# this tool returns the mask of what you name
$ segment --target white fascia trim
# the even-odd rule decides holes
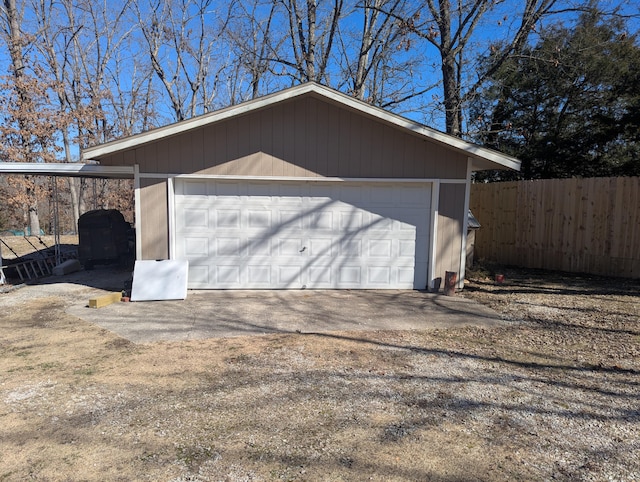
[[[459,149],[472,155],[511,169],[520,170],[520,162],[516,159],[497,152],[468,142],[464,140],[436,130],[366,103],[340,92],[315,83],[305,83],[286,90],[233,106],[139,134],[82,150],[82,159],[86,160],[99,157],[154,141],[250,112],[264,107],[309,93],[314,93],[335,102],[433,140],[441,144]]]
[[[280,182],[284,181],[295,182],[316,182],[320,183],[325,182],[359,182],[382,183],[432,183],[439,182],[443,183],[462,184],[466,183],[466,179],[446,179],[424,178],[350,178],[328,177],[298,177],[276,176],[251,176],[227,175],[180,174],[180,175],[150,173],[140,173],[140,178],[175,179],[200,179],[223,180],[260,181],[275,181]]]
[[[431,211],[431,217],[430,221],[431,225],[431,234],[429,243],[429,247],[428,286],[430,290],[434,290],[434,284],[436,276],[437,251],[438,233],[438,226],[440,187],[440,182],[434,182],[432,188]]]
[[[134,166],[104,166],[93,164],[71,163],[32,163],[10,162],[0,162],[0,174],[17,175],[15,174],[30,175],[39,175],[69,177],[117,178],[134,178]]]

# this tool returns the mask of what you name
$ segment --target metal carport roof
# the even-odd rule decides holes
[[[34,163],[12,162],[0,162],[0,174],[15,175],[39,175],[69,177],[103,178],[122,179],[134,179],[134,166],[103,166],[96,164],[70,163]]]

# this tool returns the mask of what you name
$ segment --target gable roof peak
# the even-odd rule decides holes
[[[100,160],[100,158],[130,149],[171,136],[183,133],[200,127],[244,114],[302,96],[312,94],[399,128],[453,149],[463,152],[473,160],[473,170],[494,169],[520,169],[520,161],[512,157],[490,149],[468,142],[393,113],[316,82],[310,81],[273,93],[215,111],[127,137],[91,147],[82,151],[82,160]]]

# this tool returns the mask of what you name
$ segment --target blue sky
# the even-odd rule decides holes
[[[151,87],[153,95],[150,99],[156,111],[152,120],[153,125],[162,125],[176,121],[167,92],[157,74],[146,72],[152,65],[141,28],[152,25],[151,4],[160,0],[137,0],[145,18],[139,19],[132,10],[128,11],[118,25],[100,25],[104,28],[96,44],[87,10],[76,7],[75,12],[77,24],[75,35],[91,63],[99,51],[103,55],[107,50],[107,37],[115,32],[122,42],[107,63],[102,87],[107,114],[113,116],[108,121],[121,130],[118,123],[127,122],[124,106],[143,89]],[[383,85],[387,91],[396,89],[401,93],[427,90],[422,94],[393,107],[396,112],[444,131],[444,119],[441,103],[442,97],[439,53],[433,46],[413,34],[403,37],[403,43],[394,46],[393,59],[386,71],[391,73]],[[204,41],[213,41],[206,84],[211,93],[216,92],[211,108],[219,108],[247,97],[247,75],[237,75],[239,62],[233,55],[241,50],[242,42],[236,46],[225,36],[218,38],[221,22],[225,21],[229,3],[223,0],[213,0],[207,5],[205,18],[207,32]],[[519,12],[524,2],[520,0],[503,0],[482,18],[469,42],[465,58],[469,68],[463,73],[463,84],[472,83],[476,78],[474,63],[478,55],[488,50],[491,44],[510,37],[519,22]],[[73,56],[64,57],[62,51],[72,37],[67,15],[57,2],[52,14],[48,19],[56,27],[58,56],[63,64],[63,59],[74,61]],[[291,85],[293,81],[289,75],[280,75],[288,70],[279,63],[273,73],[264,79],[260,93],[264,94]],[[356,9],[341,21],[340,30],[345,42],[358,33],[362,22],[361,9]],[[346,90],[349,84],[344,79],[336,42],[328,77],[330,86]],[[177,55],[169,38],[159,49],[159,60],[168,75],[172,75]],[[620,4],[624,14],[638,14],[637,2],[626,0],[619,1],[603,0],[600,4],[606,7]],[[49,70],[37,42],[25,49],[33,65],[40,65]],[[26,7],[23,29],[27,33],[38,35],[37,16]],[[106,21],[112,22],[113,14],[125,4],[123,0],[92,4],[100,13],[100,5],[105,5],[112,12],[105,15]],[[561,21],[570,25],[576,17],[575,13],[568,12],[554,17],[537,26],[537,30],[553,22]],[[7,72],[9,64],[5,43],[0,46],[0,71]],[[187,27],[186,31],[192,39],[197,37],[200,27],[196,17]],[[288,41],[281,45],[280,55],[286,59],[293,59]],[[76,86],[90,85],[92,73],[73,80]],[[287,29],[286,17],[280,17],[275,25],[280,29]],[[326,0],[319,0],[320,13],[325,12],[324,6],[332,4]],[[558,7],[574,5],[570,0],[559,0]],[[179,18],[180,8],[176,6],[171,10],[173,18]],[[631,30],[637,32],[638,18],[630,22]],[[198,65],[191,61],[187,70],[192,73]],[[257,11],[263,13],[268,11],[266,1]],[[408,4],[414,9],[419,0],[409,0]],[[189,0],[176,0],[175,4],[185,3]],[[196,12],[192,4],[188,13]],[[235,28],[232,20],[228,25]]]

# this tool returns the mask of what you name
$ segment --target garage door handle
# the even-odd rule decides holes
[[[306,249],[306,247],[302,247],[302,249],[298,252],[302,252],[301,253],[305,251]]]

